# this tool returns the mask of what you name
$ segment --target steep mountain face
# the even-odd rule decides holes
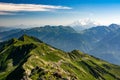
[[[83,36],[87,43],[88,41],[89,45],[91,45],[91,47],[88,52],[100,41],[109,33],[111,32],[111,29],[109,27],[103,26],[98,26],[96,27],[92,27],[94,28],[87,29],[83,31],[81,31],[82,36]],[[86,46],[87,46],[87,45],[86,44]]]
[[[99,57],[111,62],[116,64],[120,64],[120,57],[119,59],[120,55],[119,53],[120,51],[120,29],[118,29],[115,31],[110,33],[98,43],[98,45],[92,50],[90,52],[97,56],[99,56]]]
[[[94,38],[100,40],[104,37],[110,32],[111,32],[111,29],[109,27],[103,26],[96,26],[98,27],[93,27],[89,29],[87,29],[81,32],[84,36],[86,35],[88,37]],[[98,37],[98,35],[99,35],[99,36]],[[97,40],[96,39],[96,41],[97,41]]]
[[[73,51],[68,53],[57,49],[48,45],[37,39],[36,38],[25,35],[24,35],[18,39],[15,38],[1,43],[3,45],[0,45],[0,80],[120,80],[120,67],[116,65],[111,64],[99,59],[92,56],[90,56],[81,52],[77,50],[73,50]]]
[[[120,25],[114,24],[109,25],[111,26],[105,27],[104,28],[104,29],[96,31],[98,32],[94,34],[99,38],[95,38],[98,39],[99,39],[99,41],[95,43],[91,50],[88,52],[95,56],[108,61],[115,64],[120,64],[120,58],[119,60],[120,54],[119,55],[120,49],[119,47],[120,43]],[[102,33],[102,35],[100,34]],[[100,36],[101,35],[101,38]]]

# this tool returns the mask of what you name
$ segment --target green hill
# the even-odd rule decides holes
[[[120,80],[120,66],[114,65],[99,59],[81,52],[77,50],[73,50],[72,52],[65,52],[50,46],[37,39],[36,38],[25,35],[24,35],[18,39],[13,39],[0,43],[0,80]]]

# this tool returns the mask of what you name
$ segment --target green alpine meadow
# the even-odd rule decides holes
[[[0,43],[0,80],[120,80],[120,66],[115,65],[95,57],[82,52],[78,50],[74,50],[70,52],[65,52],[59,49],[53,47],[36,38],[26,35],[24,35],[19,38],[14,38]]]

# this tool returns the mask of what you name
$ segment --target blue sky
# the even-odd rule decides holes
[[[25,25],[62,25],[67,25],[72,23],[75,21],[76,21],[84,19],[88,19],[88,18],[95,21],[96,22],[103,25],[107,25],[113,23],[115,23],[120,24],[120,0],[0,0],[0,26],[8,26],[24,24]]]

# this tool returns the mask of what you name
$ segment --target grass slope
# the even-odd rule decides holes
[[[18,39],[12,39],[3,43],[0,43],[3,45],[0,45],[0,80],[42,80],[120,80],[120,66],[115,65],[111,64],[99,59],[89,55],[83,53],[77,50],[67,53],[50,46],[37,39],[36,38],[25,35],[24,35]]]

